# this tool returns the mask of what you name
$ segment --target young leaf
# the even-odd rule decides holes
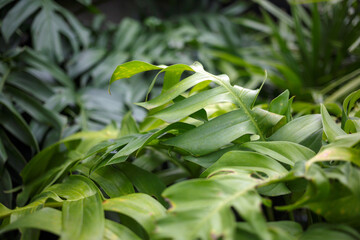
[[[139,61],[131,61],[118,66],[117,67],[114,72],[111,78],[109,85],[109,90],[110,92],[110,87],[112,83],[118,80],[125,78],[129,78],[134,75],[145,71],[155,70],[159,70],[163,68],[151,64]]]
[[[333,120],[327,111],[324,105],[321,105],[321,109],[322,121],[324,132],[326,135],[329,141],[329,142],[333,142],[337,136],[340,136],[346,134]]]
[[[269,111],[275,113],[282,115],[284,115],[287,113],[288,109],[289,94],[290,94],[288,90],[285,90],[284,92],[279,95],[279,96],[272,100],[269,106]]]

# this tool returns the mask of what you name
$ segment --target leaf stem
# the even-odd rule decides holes
[[[275,221],[274,213],[272,207],[265,207],[269,222],[270,221]]]

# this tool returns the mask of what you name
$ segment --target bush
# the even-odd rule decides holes
[[[155,66],[144,62],[133,61],[118,66],[109,83],[146,71],[155,70],[165,75],[161,94],[148,101],[136,104],[150,110],[139,127],[129,112],[124,118],[120,130],[112,125],[101,131],[77,133],[41,151],[26,166],[21,173],[23,185],[17,197],[18,207],[13,210],[1,205],[0,212],[3,222],[0,233],[20,228],[23,237],[38,238],[40,230],[58,235],[63,239],[220,239],[315,239],[319,237],[333,239],[358,239],[360,235],[355,229],[359,227],[360,210],[359,199],[360,157],[359,113],[355,103],[360,97],[359,89],[344,100],[341,127],[332,118],[323,104],[320,108],[322,114],[309,114],[293,119],[291,112],[292,99],[287,90],[271,101],[267,107],[256,106],[256,99],[261,89],[252,90],[231,84],[227,75],[214,75],[205,71],[200,63]],[[5,236],[13,237],[12,232]]]

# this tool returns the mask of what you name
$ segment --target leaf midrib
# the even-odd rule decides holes
[[[230,94],[232,95],[238,104],[239,107],[243,108],[243,109],[245,113],[248,117],[255,127],[259,135],[261,140],[266,141],[264,136],[258,125],[256,121],[251,114],[249,110],[246,106],[242,101],[240,97],[232,90],[232,86],[230,85],[229,87],[226,83],[216,76],[207,72],[203,72],[206,74],[216,79],[216,82],[220,85],[227,89]]]
[[[194,234],[198,233],[202,226],[204,221],[208,221],[211,217],[213,215],[226,205],[230,203],[238,197],[242,195],[255,188],[257,184],[255,184],[250,187],[244,189],[239,192],[238,192],[231,197],[226,200],[222,202],[220,202],[220,204],[206,215],[206,217],[201,220],[198,224],[197,223],[191,232],[190,233],[192,234],[188,235],[191,237],[195,235]]]

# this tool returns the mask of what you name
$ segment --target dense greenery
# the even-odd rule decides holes
[[[174,239],[241,239],[314,239],[327,237],[331,239],[360,239],[360,234],[355,230],[359,223],[360,214],[359,195],[360,133],[347,134],[359,125],[358,110],[353,110],[360,95],[359,90],[349,95],[343,103],[342,128],[331,117],[325,107],[321,104],[321,114],[310,114],[294,119],[291,115],[291,101],[288,91],[283,92],[264,109],[255,105],[260,89],[252,90],[231,84],[227,75],[214,75],[205,71],[200,63],[155,66],[144,62],[133,61],[118,66],[109,83],[146,71],[155,70],[164,75],[162,93],[148,101],[136,104],[150,110],[146,119],[138,126],[129,113],[123,118],[121,129],[111,126],[101,131],[78,133],[46,148],[34,157],[22,172],[23,184],[22,191],[17,198],[18,208],[11,210],[1,204],[1,215],[4,221],[1,233],[19,228],[24,238],[36,238],[41,230],[60,236],[64,239],[135,239],[139,238]],[[303,232],[302,225],[308,229]]]
[[[243,1],[184,1],[180,8],[149,1],[146,8],[140,8],[143,19],[137,20],[125,18],[118,24],[111,23],[87,0],[77,0],[85,8],[97,13],[91,26],[86,27],[57,0],[0,0],[0,239],[47,239],[51,238],[76,239],[360,239],[360,169],[360,89],[360,36],[360,4],[357,0],[324,1],[314,4],[297,4],[302,1],[289,1],[288,9],[282,9],[266,0]],[[148,17],[145,11],[150,5],[157,15]]]

